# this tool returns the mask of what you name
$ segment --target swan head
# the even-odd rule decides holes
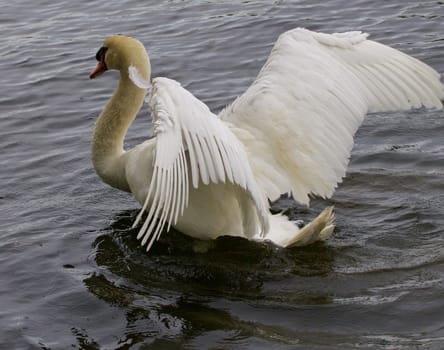
[[[145,80],[149,81],[151,71],[149,57],[142,43],[136,39],[128,36],[120,35],[115,35],[106,39],[101,47],[96,54],[96,58],[98,62],[97,66],[93,69],[89,76],[91,80],[108,70],[119,70],[122,76],[128,76],[129,68],[132,67],[136,68],[139,75]]]

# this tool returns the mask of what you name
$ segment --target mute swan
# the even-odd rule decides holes
[[[442,108],[444,89],[438,73],[422,62],[387,46],[368,40],[367,35],[360,32],[325,34],[298,28],[281,34],[255,81],[244,93],[218,115],[213,114],[208,107],[175,81],[165,78],[151,79],[149,58],[143,45],[135,39],[120,35],[107,38],[97,54],[98,65],[90,74],[91,80],[110,68],[120,71],[120,80],[117,88],[98,118],[93,135],[92,159],[96,172],[108,185],[131,193],[143,207],[134,225],[144,221],[137,237],[149,249],[162,232],[172,226],[181,232],[200,239],[213,239],[222,235],[234,235],[256,240],[268,240],[282,247],[304,245],[327,238],[334,230],[333,208],[329,207],[302,229],[282,214],[270,215],[268,199],[275,200],[283,193],[291,193],[298,202],[308,205],[311,194],[328,199],[345,175],[355,132],[368,112],[403,110],[424,106],[428,108]],[[147,99],[152,113],[155,137],[126,152],[123,148],[123,139],[143,102],[148,89]]]

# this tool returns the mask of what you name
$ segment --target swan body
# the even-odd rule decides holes
[[[316,33],[298,27],[281,35],[255,81],[244,93],[218,115],[213,114],[208,107],[175,81],[167,78],[151,79],[149,58],[142,44],[133,38],[118,35],[107,38],[96,56],[99,63],[89,76],[93,79],[108,69],[120,70],[119,85],[97,120],[93,136],[92,159],[96,171],[103,181],[121,190],[131,192],[143,207],[134,225],[143,221],[138,237],[148,250],[164,230],[168,231],[171,226],[184,233],[200,239],[213,239],[223,235],[239,236],[256,240],[268,240],[282,247],[306,245],[327,238],[334,230],[333,207],[327,208],[302,229],[282,214],[270,215],[268,200],[275,200],[283,193],[291,193],[298,202],[308,205],[310,196],[330,197],[345,175],[355,133],[367,112],[402,110],[421,107],[442,108],[444,89],[438,73],[425,64],[399,51],[367,39],[367,34],[356,32],[333,34]],[[127,151],[122,148],[125,135],[145,99],[146,92],[153,119],[155,137]]]

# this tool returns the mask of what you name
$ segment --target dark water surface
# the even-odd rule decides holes
[[[348,176],[330,201],[315,200],[311,209],[302,208],[287,198],[276,203],[274,210],[285,209],[292,218],[308,219],[328,204],[336,205],[338,227],[334,236],[325,243],[289,251],[233,238],[218,239],[208,253],[193,253],[191,239],[178,233],[166,234],[148,255],[140,248],[130,227],[139,206],[131,196],[103,185],[94,173],[90,161],[90,139],[94,121],[118,81],[112,72],[95,81],[88,81],[88,73],[95,65],[94,55],[105,37],[116,32],[136,36],[149,48],[154,75],[176,79],[217,111],[246,89],[259,70],[279,33],[297,26],[328,32],[360,29],[371,33],[372,38],[412,54],[444,73],[444,5],[442,1],[223,1],[36,1],[3,1],[0,16],[1,39],[0,44],[0,172],[0,349],[444,349],[444,116],[442,111],[420,111],[370,115],[358,133]],[[146,106],[127,137],[128,146],[138,144],[151,134],[149,117]]]

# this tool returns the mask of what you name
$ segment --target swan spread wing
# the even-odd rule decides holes
[[[226,125],[201,102],[174,80],[163,78],[157,78],[153,80],[148,99],[154,122],[154,132],[156,136],[156,146],[153,176],[146,200],[135,224],[141,219],[141,215],[146,208],[150,199],[152,200],[148,215],[138,235],[144,245],[148,240],[147,251],[160,235],[165,226],[175,225],[187,206],[189,194],[189,183],[195,188],[212,183],[229,182],[243,188],[254,202],[262,227],[262,232],[268,230],[268,214],[264,199],[253,176],[244,147],[237,139]],[[148,89],[148,84],[141,79],[134,67],[130,67],[130,77],[137,86]]]
[[[246,92],[220,113],[220,118],[232,124],[232,130],[246,146],[251,166],[258,182],[270,199],[276,199],[281,193],[290,192],[301,203],[308,204],[310,194],[328,198],[345,175],[353,143],[353,137],[367,112],[388,111],[422,106],[441,108],[444,91],[437,72],[425,64],[399,51],[367,39],[367,34],[356,32],[329,34],[317,33],[298,28],[282,34],[276,43],[268,59],[256,79]]]

